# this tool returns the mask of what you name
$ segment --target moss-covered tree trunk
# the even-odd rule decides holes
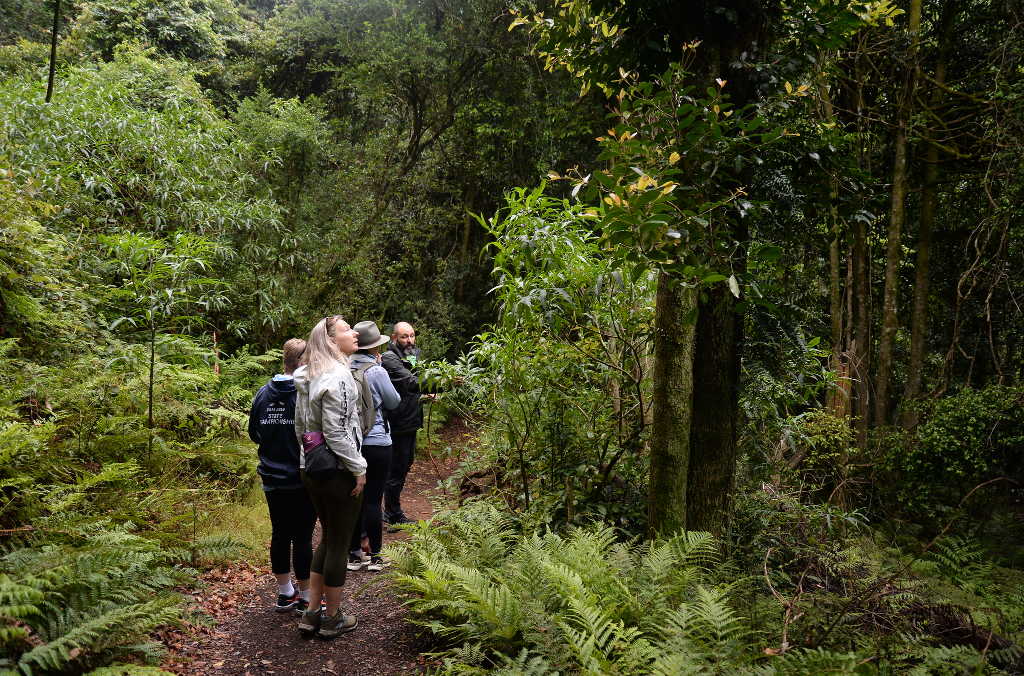
[[[742,318],[735,310],[736,299],[724,284],[706,290],[706,300],[699,302],[693,362],[693,402],[690,432],[690,457],[687,486],[687,529],[724,533],[728,518],[733,491],[737,453],[736,433]]]
[[[655,337],[654,342],[655,364],[653,374],[653,419],[650,455],[650,475],[648,501],[648,536],[673,533],[686,528],[686,506],[690,448],[690,430],[692,414],[694,326],[693,317],[696,307],[696,296],[693,289],[685,288],[664,272],[659,275],[655,314]]]

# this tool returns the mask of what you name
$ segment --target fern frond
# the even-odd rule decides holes
[[[62,623],[68,630],[60,636],[23,654],[18,661],[18,666],[29,670],[36,668],[45,671],[56,671],[65,669],[82,655],[98,652],[123,643],[135,637],[144,636],[157,627],[177,621],[180,616],[180,600],[172,597],[163,597],[148,602],[125,606],[116,606],[101,610],[89,619],[74,616],[69,612]]]
[[[926,676],[941,675],[956,676],[966,673],[980,673],[987,661],[985,655],[971,646],[920,646],[911,651],[914,658],[921,661],[907,672],[911,676]]]
[[[771,662],[756,671],[765,676],[807,676],[808,674],[823,675],[859,673],[858,668],[865,659],[854,653],[838,653],[819,648],[817,649],[797,649],[787,652],[784,656],[773,658]]]

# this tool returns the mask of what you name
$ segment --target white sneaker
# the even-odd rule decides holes
[[[371,555],[369,562],[366,567],[368,571],[377,572],[382,571],[391,562],[379,555]]]

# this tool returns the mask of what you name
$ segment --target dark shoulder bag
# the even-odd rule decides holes
[[[311,478],[318,479],[328,478],[333,473],[340,468],[340,463],[336,454],[330,449],[322,432],[307,432],[302,435],[302,447],[304,458],[304,470]]]

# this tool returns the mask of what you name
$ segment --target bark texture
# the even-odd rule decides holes
[[[718,285],[707,290],[706,301],[699,302],[693,362],[693,402],[690,432],[690,460],[687,484],[687,529],[723,534],[727,526],[733,492],[736,461],[736,434],[742,319],[735,310],[736,299],[725,285]]]
[[[915,95],[918,76],[917,63],[922,7],[922,0],[911,0],[908,16],[909,20],[910,45],[906,78],[899,106],[897,127],[894,139],[894,154],[891,196],[891,208],[887,239],[883,305],[877,369],[875,381],[874,418],[875,425],[884,425],[889,422],[890,394],[895,338],[899,323],[898,314],[899,269],[902,258],[902,234],[905,218],[908,174],[907,155],[909,121],[914,111]]]
[[[671,534],[686,528],[686,508],[693,388],[694,324],[691,317],[697,305],[694,291],[681,286],[666,273],[660,273],[656,301],[653,388],[653,405],[654,413],[650,452],[650,480],[648,498],[648,536]]]

